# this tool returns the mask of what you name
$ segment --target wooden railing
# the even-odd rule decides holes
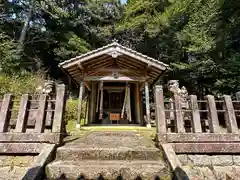
[[[198,100],[196,95],[190,95],[187,101],[188,107],[183,109],[181,98],[175,95],[172,101],[164,100],[163,90],[161,86],[155,86],[155,112],[157,133],[158,140],[163,143],[176,143],[174,145],[176,152],[210,152],[212,151],[221,152],[225,150],[230,152],[239,152],[240,150],[240,101],[232,100],[231,96],[224,94],[222,98],[215,100],[213,95],[207,95],[204,100]]]
[[[169,132],[174,133],[225,133],[223,132],[232,133],[239,133],[239,124],[237,123],[240,119],[240,101],[232,101],[231,96],[227,95],[224,95],[221,100],[215,100],[214,96],[210,95],[206,96],[205,100],[197,100],[197,95],[190,95],[187,102],[189,108],[182,108],[181,105],[182,103],[180,97],[175,95],[172,101],[164,100],[163,91],[161,86],[155,86],[155,107],[157,130],[158,133],[165,133]]]
[[[66,91],[65,85],[58,85],[56,88],[56,95],[50,97],[44,94],[39,95],[37,99],[32,99],[31,95],[25,94],[21,96],[20,101],[11,94],[5,94],[1,101],[0,122],[0,142],[23,142],[46,143],[52,143],[57,144],[61,142],[61,136],[64,130],[63,117],[65,109],[66,97]]]

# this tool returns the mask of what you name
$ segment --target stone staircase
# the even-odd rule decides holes
[[[134,179],[154,180],[155,179],[171,179],[171,172],[165,162],[162,158],[162,154],[160,150],[156,148],[151,140],[134,132],[93,132],[83,137],[64,145],[64,146],[57,149],[56,158],[53,162],[47,165],[46,170],[47,179],[114,179],[125,179],[129,180]]]

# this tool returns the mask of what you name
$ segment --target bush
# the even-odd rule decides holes
[[[78,98],[71,97],[67,100],[66,109],[65,116],[65,120],[66,122],[73,121],[77,121],[78,105],[78,100],[79,102]],[[83,100],[82,108],[81,117],[82,118],[81,123],[83,123],[85,114],[86,105],[86,101],[84,100]]]
[[[2,96],[7,93],[11,93],[18,97],[24,94],[28,93],[32,95],[36,94],[36,90],[38,86],[42,85],[44,82],[44,76],[40,73],[34,74],[27,72],[22,72],[21,74],[9,75],[5,74],[1,74],[0,77],[0,96]]]

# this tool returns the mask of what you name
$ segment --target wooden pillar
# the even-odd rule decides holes
[[[82,105],[83,95],[84,87],[84,83],[82,80],[79,85],[80,85],[79,90],[79,99],[78,106],[77,121],[76,128],[80,128],[81,126],[81,117]]]
[[[202,129],[200,115],[198,106],[197,97],[196,95],[191,95],[189,96],[190,98],[190,102],[192,117],[192,129],[194,133],[201,133],[202,131]]]
[[[44,130],[46,122],[46,112],[47,104],[48,96],[46,94],[42,94],[41,96],[40,94],[39,102],[39,106],[36,117],[35,130],[35,132],[41,133],[45,131]]]
[[[30,96],[28,94],[24,94],[21,98],[20,104],[20,108],[19,111],[16,125],[15,130],[15,132],[20,132],[18,133],[25,132],[26,132],[27,122],[27,115],[29,104]]]
[[[94,82],[92,82],[92,86],[90,100],[89,117],[88,122],[89,124],[93,122],[94,119],[95,121],[96,113],[96,92],[97,90],[96,85],[98,85]]]
[[[97,114],[99,110],[99,103],[100,89],[100,84],[98,84],[97,87],[97,102],[96,106],[97,105],[96,110]]]
[[[10,115],[11,111],[10,110],[12,107],[12,102],[13,96],[10,94],[5,94],[3,99],[1,108],[0,117],[0,132],[7,132],[8,130],[8,128],[10,120]]]
[[[145,82],[145,93],[146,107],[146,119],[147,127],[150,128],[151,128],[150,115],[150,107],[149,92],[149,87],[148,82]]]
[[[100,102],[99,115],[99,119],[102,120],[103,116],[103,81],[101,81],[100,84]]]
[[[143,125],[144,123],[143,107],[143,103],[142,90],[139,85],[139,99],[140,113],[140,124]]]
[[[224,102],[225,112],[226,110],[225,114],[225,118],[227,127],[227,131],[230,133],[238,133],[238,127],[235,114],[233,105],[231,97],[232,96],[226,95],[223,96],[224,100]]]
[[[174,100],[175,114],[176,120],[175,118],[176,124],[175,122],[176,126],[176,132],[181,133],[185,132],[184,124],[183,115],[182,111],[181,100],[180,96],[176,95],[174,95]]]
[[[87,124],[88,115],[89,111],[89,93],[88,93],[86,101],[85,111],[84,124],[84,125]]]
[[[135,109],[135,114],[136,122],[140,124],[141,123],[140,110],[140,102],[141,104],[140,97],[140,91],[139,84],[137,81],[135,88],[135,105],[134,103]]]
[[[154,94],[155,100],[155,106],[156,122],[156,129],[157,133],[166,133],[167,131],[166,120],[165,116],[164,99],[162,86],[158,85],[156,87],[155,85],[155,90]]]
[[[208,110],[209,111],[208,114],[209,118],[208,116],[209,128],[211,133],[218,133],[220,132],[220,128],[219,124],[217,111],[216,107],[215,100],[214,96],[210,95],[207,95],[206,98],[207,98]]]
[[[131,101],[130,92],[131,88],[130,90],[130,86],[128,83],[127,90],[128,88],[127,93],[127,103],[128,101],[127,105],[127,109],[128,113],[127,112],[128,115],[128,119],[130,123],[132,121],[131,108]]]

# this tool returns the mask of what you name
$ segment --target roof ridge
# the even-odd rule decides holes
[[[80,55],[65,61],[59,64],[60,66],[73,61],[84,57],[97,52],[111,47],[118,47],[126,51],[128,51],[132,53],[147,59],[148,60],[153,61],[153,62],[166,67],[170,67],[168,65],[158,60],[141,53],[137,51],[122,45],[117,42],[113,42],[111,43],[96,49]]]

